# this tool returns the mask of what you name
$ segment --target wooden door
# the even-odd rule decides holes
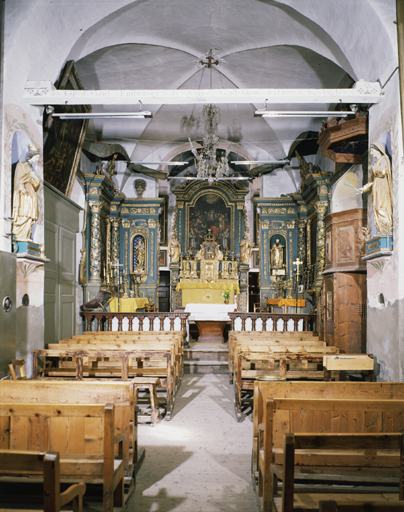
[[[158,300],[158,307],[159,311],[164,312],[170,312],[170,272],[161,270],[159,273],[160,277],[159,281]]]

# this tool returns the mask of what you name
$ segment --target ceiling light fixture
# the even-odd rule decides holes
[[[128,119],[149,118],[153,118],[153,114],[149,111],[140,111],[138,112],[125,112],[103,113],[53,113],[51,117],[58,117],[63,120],[82,119],[120,119],[124,118]]]
[[[207,134],[203,139],[201,144],[202,148],[199,152],[194,148],[190,139],[189,139],[191,150],[195,157],[194,162],[197,169],[197,179],[207,179],[210,184],[221,179],[229,175],[229,166],[227,158],[229,149],[217,159],[217,153],[219,138],[215,133],[220,120],[220,108],[211,104],[203,106],[203,115]]]
[[[174,179],[193,180],[208,180],[209,184],[212,184],[213,182],[209,180],[211,178],[202,178],[190,176],[168,176],[167,179]],[[239,176],[235,177],[223,177],[219,179],[221,180],[247,180],[251,178],[247,177],[242,177]]]
[[[138,165],[183,165],[187,164],[189,162],[177,161],[158,162],[140,161],[134,161],[130,163],[132,163]]]
[[[231,164],[240,165],[245,165],[264,164],[285,164],[291,162],[288,160],[277,160],[251,161],[243,161],[240,160],[236,161],[231,161]]]
[[[253,117],[270,117],[274,118],[279,117],[318,117],[322,118],[331,117],[345,117],[349,115],[353,115],[355,113],[352,111],[268,111],[265,109],[261,110],[256,110]]]

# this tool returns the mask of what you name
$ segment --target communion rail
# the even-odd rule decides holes
[[[265,331],[317,331],[316,318],[316,314],[289,314],[257,313],[229,312],[228,314],[231,320],[231,330],[238,331],[254,331],[258,330]]]
[[[186,323],[189,313],[164,312],[146,313],[114,312],[80,312],[83,319],[83,331],[141,331],[146,330],[153,331],[186,331]]]

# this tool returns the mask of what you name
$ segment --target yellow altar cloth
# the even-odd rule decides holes
[[[274,305],[278,307],[287,306],[296,307],[296,300],[294,299],[268,299],[268,305]],[[299,299],[297,303],[298,308],[299,307],[305,307],[306,303],[305,299]]]
[[[224,300],[222,294],[224,290],[228,289],[231,291],[229,299],[230,304],[234,303],[234,295],[241,293],[237,282],[208,283],[206,282],[181,282],[177,284],[176,291],[182,290],[182,306],[186,306],[187,304],[196,303],[223,304]]]
[[[144,308],[149,302],[147,298],[126,298],[128,299],[121,298],[119,302],[120,302],[120,312],[135,312],[139,309]],[[118,299],[116,298],[109,299],[109,304],[110,312],[118,312]]]

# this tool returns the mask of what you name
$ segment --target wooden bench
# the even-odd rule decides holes
[[[86,379],[81,381],[75,380],[61,380],[53,378],[43,378],[34,380],[16,381],[4,380],[0,381],[0,401],[10,404],[23,403],[73,404],[86,404],[90,403],[99,405],[113,403],[115,407],[114,422],[116,436],[125,435],[125,440],[123,444],[123,453],[125,476],[129,484],[135,477],[135,469],[138,459],[138,420],[136,406],[136,398],[134,380],[126,381],[118,381]],[[89,420],[86,424],[86,430],[90,436],[92,425]],[[97,430],[92,434],[97,437]]]
[[[363,500],[363,492],[375,499],[388,501],[390,498],[404,500],[403,433],[391,434],[360,434],[356,433],[344,434],[290,434],[284,435],[283,457],[281,464],[277,463],[271,465],[272,481],[271,505],[274,512],[292,512],[296,510],[307,511],[319,510],[319,501],[326,499],[337,499],[347,502],[357,499]],[[278,493],[278,480],[283,480],[282,495]],[[385,474],[390,485],[382,483]],[[393,481],[392,474],[395,474],[395,486],[391,485]],[[299,481],[299,488],[295,488],[295,481]]]
[[[276,376],[282,379],[287,379],[327,380],[331,380],[331,371],[324,370],[323,363],[324,354],[337,352],[339,350],[335,347],[317,347],[296,345],[292,347],[288,346],[245,346],[241,345],[236,348],[237,352],[237,362],[235,376],[235,403],[237,419],[241,422],[242,416],[242,395],[243,391],[254,391],[254,381],[261,376]]]
[[[1,402],[0,407],[0,449],[11,450],[58,451],[60,455],[60,475],[62,480],[83,480],[87,482],[102,485],[103,512],[112,512],[115,506],[124,507],[124,463],[122,457],[124,436],[115,437],[114,414],[114,405],[70,404],[16,403],[12,405]],[[119,443],[118,459],[114,457],[116,443]],[[92,427],[89,433],[84,426],[91,421]]]
[[[183,337],[182,333],[176,332],[172,333],[168,331],[161,336],[151,333],[145,336],[140,333],[133,334],[129,332],[106,332],[77,335],[69,339],[60,340],[58,344],[65,345],[79,345],[83,344],[100,345],[105,346],[109,344],[113,344],[115,348],[127,348],[127,345],[145,345],[146,349],[150,348],[160,350],[173,347],[172,363],[174,367],[173,375],[175,375],[175,384],[177,389],[183,375]],[[46,348],[56,348],[54,344],[49,344]]]
[[[263,499],[267,510],[269,497],[268,492],[268,487],[264,485],[269,477],[269,458],[271,453],[261,453],[265,459],[263,472],[259,473],[259,443],[265,434],[269,420],[267,402],[274,398],[284,398],[341,399],[350,399],[354,397],[360,400],[378,400],[389,401],[393,399],[404,400],[404,383],[347,382],[320,382],[294,381],[263,382],[255,381],[254,388],[253,429],[252,470],[252,477],[258,484],[260,477],[262,481],[259,483],[260,495]],[[285,432],[290,431],[283,425],[280,431]]]
[[[166,419],[170,420],[174,403],[174,384],[172,364],[172,349],[162,350],[155,350],[149,347],[143,350],[138,347],[134,349],[130,345],[125,349],[108,349],[98,346],[94,346],[87,344],[79,347],[68,345],[57,345],[59,349],[39,349],[33,351],[33,377],[37,378],[39,370],[38,358],[42,359],[44,376],[78,379],[89,378],[116,378],[127,379],[137,377],[159,377],[162,386],[166,391]],[[46,367],[46,360],[54,357],[58,362],[58,367]]]
[[[319,502],[319,512],[404,512],[404,501],[386,501],[362,500],[346,502],[342,502],[338,500],[327,500]]]
[[[313,336],[311,332],[279,332],[247,331],[233,331],[229,333],[229,380],[232,385],[234,378],[234,374],[237,357],[237,347],[240,345],[247,345],[251,346],[255,345],[260,346],[281,346],[292,347],[295,345],[304,346],[302,345],[322,347],[327,345],[325,342],[320,340],[318,336]]]
[[[158,422],[160,418],[159,407],[159,403],[157,393],[157,389],[160,385],[160,379],[156,378],[146,378],[138,377],[134,379],[134,386],[136,403],[138,403],[138,398],[139,390],[143,390],[147,389],[149,393],[150,400],[150,404],[151,412],[150,419],[153,426]]]
[[[86,486],[84,482],[71,485],[64,492],[60,492],[60,457],[58,452],[49,452],[43,453],[39,452],[11,450],[0,450],[0,477],[5,476],[11,476],[15,478],[22,474],[37,477],[43,480],[43,508],[45,512],[60,512],[60,508],[72,502],[73,512],[83,512],[83,497],[86,490]],[[23,484],[19,482],[19,494],[16,496],[11,496],[14,505],[19,503],[24,493],[24,488]],[[6,512],[6,509],[0,507],[0,512]],[[13,506],[13,510],[18,510]]]

